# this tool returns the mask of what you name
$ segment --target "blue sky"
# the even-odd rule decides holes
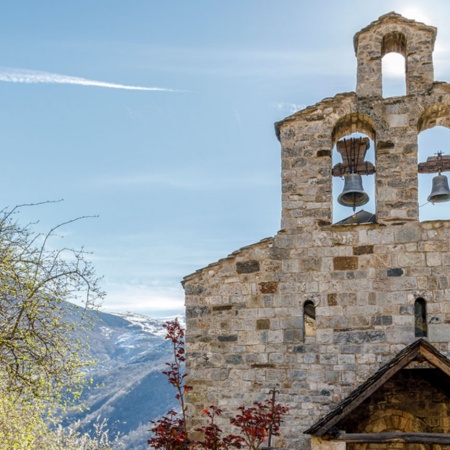
[[[353,49],[353,34],[390,10],[439,28],[434,60],[436,80],[450,81],[450,4],[446,1],[402,1],[318,0],[311,2],[296,0],[249,0],[233,1],[203,0],[179,1],[134,0],[130,2],[106,0],[76,1],[4,1],[0,22],[0,148],[3,153],[1,187],[4,207],[63,198],[65,202],[23,210],[23,221],[39,220],[38,229],[45,230],[58,223],[83,215],[99,215],[97,219],[78,222],[64,228],[64,241],[53,245],[83,246],[90,251],[107,293],[104,310],[134,311],[159,316],[183,310],[182,277],[242,247],[278,232],[280,217],[280,148],[274,133],[273,123],[323,98],[355,89],[356,62]],[[445,151],[449,135],[444,134],[428,145]],[[128,87],[153,88],[142,91]]]

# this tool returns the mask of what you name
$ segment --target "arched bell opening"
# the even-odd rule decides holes
[[[354,132],[338,140],[334,146],[332,155],[333,195],[333,224],[358,224],[375,222],[375,149],[374,141],[364,134],[359,132]]]
[[[449,186],[450,166],[450,130],[446,121],[441,122],[444,126],[438,125],[427,129],[421,132],[418,137],[418,187],[419,221],[442,220],[446,220],[450,219],[450,190]]]
[[[406,63],[405,59],[406,51],[406,37],[401,33],[397,32],[393,32],[383,36],[382,49],[382,95],[384,98],[400,96],[404,96],[407,92],[406,83]]]

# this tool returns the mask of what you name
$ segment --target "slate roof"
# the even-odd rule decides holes
[[[376,223],[376,215],[373,213],[368,212],[364,210],[362,210],[334,224],[337,225],[346,225],[372,223]]]
[[[274,237],[267,237],[253,244],[248,245],[240,248],[227,256],[207,265],[207,266],[199,269],[194,272],[183,277],[181,284],[184,286],[185,282],[193,278],[198,275],[202,272],[207,269],[215,266],[221,263],[226,260],[231,260],[245,251],[260,245],[266,245],[270,248],[273,244]]]

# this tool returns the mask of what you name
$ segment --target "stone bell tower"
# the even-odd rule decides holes
[[[436,28],[405,19],[397,14],[391,13],[382,17],[377,21],[357,33],[354,38],[354,45],[357,62],[357,79],[356,94],[361,98],[382,96],[382,59],[387,53],[394,52],[401,54],[405,59],[406,95],[426,94],[433,86],[434,80],[432,56],[437,30]]]
[[[437,29],[390,12],[355,34],[354,43],[357,62],[357,91],[337,94],[276,123],[275,127],[282,149],[282,209],[281,230],[274,236],[242,249],[184,278],[187,324],[187,370],[192,390],[188,396],[192,427],[202,422],[202,409],[214,403],[231,414],[236,408],[265,398],[274,387],[279,393],[277,400],[290,408],[281,436],[271,443],[280,448],[307,449],[313,446],[357,449],[359,445],[399,443],[450,445],[450,419],[450,304],[450,220],[418,221],[418,174],[450,171],[449,157],[440,155],[418,163],[418,133],[439,124],[450,129],[450,84],[434,81],[432,55]],[[357,211],[347,219],[333,224],[333,176],[375,177],[375,212]],[[383,98],[381,58],[392,51],[405,57],[406,96]],[[372,165],[363,159],[370,140],[374,145],[375,160]],[[342,163],[332,165],[332,153],[335,144],[343,157]],[[433,196],[435,202],[450,200],[449,191]],[[357,132],[365,136],[359,140],[341,140]],[[220,426],[230,427],[225,417]]]
[[[417,181],[417,137],[419,132],[437,123],[426,123],[428,115],[435,115],[448,94],[446,90],[438,89],[434,82],[432,56],[436,34],[436,28],[408,20],[397,14],[391,12],[354,35],[354,44],[357,61],[357,80],[356,93],[339,94],[331,99],[327,99],[278,123],[276,127],[283,151],[283,215],[282,228],[289,230],[305,223],[318,227],[331,222],[331,180],[329,176],[331,148],[344,136],[359,131],[374,141],[376,158],[376,215],[378,223],[418,220]],[[382,93],[382,57],[391,52],[397,52],[405,56],[406,96],[384,99]],[[306,169],[311,172],[311,177],[305,177]],[[296,170],[305,165],[305,170]],[[316,158],[305,158],[313,154]]]

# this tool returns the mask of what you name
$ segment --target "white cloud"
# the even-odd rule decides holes
[[[62,84],[88,86],[140,91],[155,91],[180,92],[176,90],[167,88],[153,87],[146,87],[120,84],[93,80],[77,77],[47,72],[22,69],[0,67],[0,81],[14,83],[37,84]]]
[[[179,288],[163,286],[159,287],[146,285],[116,284],[111,284],[105,288],[112,293],[106,297],[103,309],[104,311],[131,312],[143,313],[155,317],[168,314],[170,312],[179,313],[184,311],[184,294],[181,285]]]
[[[292,114],[296,112],[306,108],[307,104],[303,104],[289,103],[280,102],[274,104],[274,107],[281,111],[287,111]]]

